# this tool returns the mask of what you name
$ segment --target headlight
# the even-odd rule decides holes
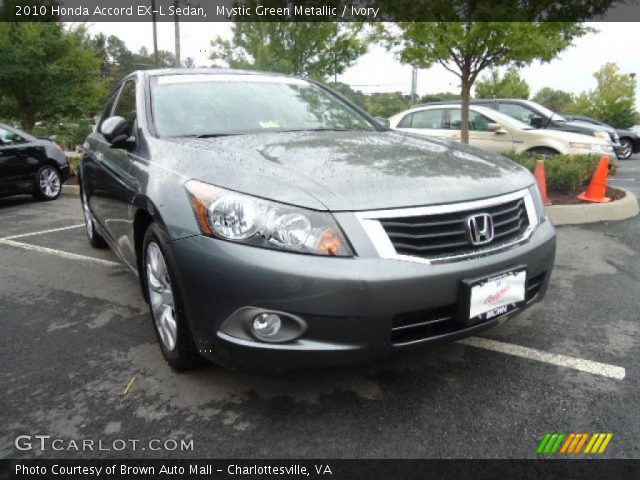
[[[607,153],[613,152],[613,148],[610,145],[602,144],[586,143],[572,142],[569,144],[571,148],[582,149]]]
[[[536,182],[529,188],[530,192],[535,208],[537,216],[541,220],[545,218],[547,214],[542,198],[542,195]]]
[[[610,139],[610,138],[609,134],[605,131],[595,131],[594,134],[595,137],[600,139],[609,141]]]
[[[185,185],[201,231],[204,235],[254,246],[301,253],[332,256],[353,256],[353,253],[339,227],[330,214],[291,206],[227,190],[194,180],[189,180]]]

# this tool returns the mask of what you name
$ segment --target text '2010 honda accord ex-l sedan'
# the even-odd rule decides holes
[[[194,366],[202,356],[229,367],[272,372],[366,360],[414,346],[451,340],[476,333],[520,312],[545,294],[555,255],[555,230],[547,216],[531,173],[507,159],[453,143],[391,131],[333,91],[317,83],[281,75],[223,70],[159,70],[134,73],[126,78],[107,105],[93,133],[87,139],[80,169],[81,195],[91,245],[108,245],[138,275],[164,357],[177,370]]]

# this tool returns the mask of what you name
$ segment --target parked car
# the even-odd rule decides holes
[[[69,164],[62,148],[50,139],[37,138],[27,133],[4,124],[0,124],[0,197],[29,193],[39,200],[54,200],[60,195],[63,184],[69,176]]]
[[[503,153],[513,151],[539,153],[544,155],[563,154],[608,154],[614,162],[617,161],[610,142],[589,136],[556,130],[536,129],[518,120],[486,107],[472,105],[469,114],[469,144],[474,147],[497,153]],[[399,113],[389,119],[391,129],[458,141],[461,137],[461,105],[438,106],[439,105],[419,107]]]
[[[620,159],[628,159],[635,153],[640,152],[640,132],[631,130],[621,129],[616,129],[612,126],[591,117],[580,115],[565,115],[566,118],[571,121],[575,121],[584,122],[593,125],[604,127],[615,130],[619,138],[619,142],[622,146],[618,155]]]
[[[615,129],[606,127],[590,125],[583,122],[573,122],[537,103],[528,100],[516,99],[473,99],[470,104],[491,108],[514,118],[535,128],[558,130],[592,136],[610,142],[617,156],[621,154],[622,147]],[[425,105],[460,104],[460,101],[452,101],[448,102],[433,102]]]
[[[525,169],[504,158],[462,145],[391,131],[337,93],[315,82],[276,74],[209,69],[139,71],[127,77],[106,106],[95,131],[88,136],[80,169],[81,198],[89,240],[93,246],[109,245],[139,278],[163,355],[175,369],[194,367],[201,356],[230,367],[271,372],[360,361],[422,345],[473,335],[519,313],[544,295],[555,259],[555,231],[544,210],[533,176]]]

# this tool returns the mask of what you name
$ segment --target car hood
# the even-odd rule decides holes
[[[536,129],[534,130],[524,130],[528,134],[540,138],[552,138],[566,143],[573,142],[609,145],[611,142],[589,135],[587,132],[583,133],[576,133],[562,130],[542,129]]]
[[[207,139],[179,138],[156,140],[154,147],[168,162],[166,167],[187,177],[237,191],[290,204],[321,210],[344,211],[368,210],[449,203],[489,197],[512,192],[529,186],[534,182],[528,171],[505,158],[456,144],[399,132],[300,132],[266,133],[220,137]]]
[[[579,120],[572,120],[565,122],[558,122],[558,125],[563,125],[567,128],[571,128],[577,130],[584,130],[588,134],[592,134],[597,131],[604,131],[611,134],[616,131],[612,128],[607,126],[590,124],[590,123],[578,121]]]

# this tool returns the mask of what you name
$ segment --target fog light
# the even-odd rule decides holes
[[[280,316],[274,313],[263,313],[255,316],[253,323],[253,332],[259,337],[264,337],[268,338],[278,334],[281,328],[282,324]]]

